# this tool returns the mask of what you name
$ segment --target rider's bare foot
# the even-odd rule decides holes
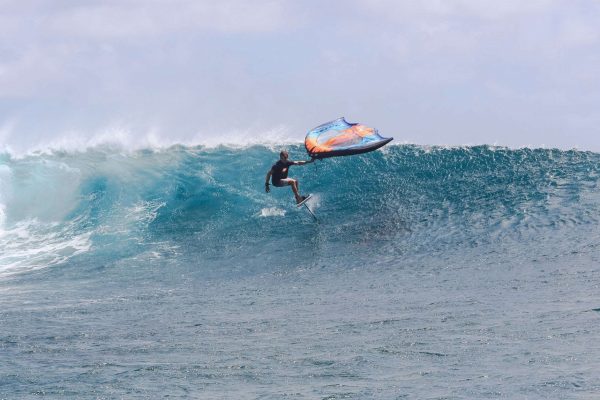
[[[298,204],[305,200],[306,200],[307,197],[305,196],[300,196],[300,197],[296,199],[297,203]]]

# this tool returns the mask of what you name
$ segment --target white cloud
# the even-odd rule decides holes
[[[559,35],[559,44],[563,46],[592,46],[598,44],[600,39],[600,25],[597,20],[587,21],[582,18],[571,18],[570,20],[564,21],[560,28]]]
[[[76,38],[136,38],[190,31],[213,31],[235,33],[262,32],[271,32],[285,27],[284,22],[290,18],[286,14],[285,2],[276,1],[249,2],[238,0],[222,0],[214,2],[189,0],[169,1],[150,0],[146,1],[123,0],[115,1],[72,3],[64,3],[62,7],[51,8],[47,7],[16,9],[7,14],[11,17],[29,19],[40,33],[70,35]]]
[[[14,122],[9,140],[52,144],[52,136],[89,144],[104,139],[103,126],[127,126],[132,138],[139,132],[160,132],[182,142],[202,141],[198,132],[234,132],[228,136],[244,138],[250,125],[252,133],[284,125],[294,135],[326,119],[346,114],[348,118],[372,122],[384,130],[409,133],[424,143],[436,143],[442,137],[445,143],[488,142],[511,144],[547,142],[546,137],[566,137],[574,127],[586,132],[598,132],[596,106],[600,101],[600,23],[600,3],[594,0],[501,0],[426,0],[272,1],[112,0],[79,2],[59,1],[0,1],[0,117]],[[600,147],[600,138],[578,139],[578,144]]]
[[[374,12],[382,16],[399,21],[410,21],[417,17],[441,18],[445,19],[454,17],[467,18],[477,18],[489,20],[497,20],[544,11],[560,4],[561,0],[530,0],[525,2],[520,0],[413,0],[399,1],[395,0],[357,0],[356,5],[364,11]]]

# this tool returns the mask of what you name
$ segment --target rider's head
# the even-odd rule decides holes
[[[288,159],[288,152],[286,150],[282,150],[280,153],[280,159],[284,161]]]

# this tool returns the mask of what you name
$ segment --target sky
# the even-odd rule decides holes
[[[217,0],[137,0],[73,1],[0,0],[0,149],[19,152],[50,148],[74,149],[113,141],[135,147],[197,144],[301,141],[310,128],[339,117],[378,128],[382,136],[393,136],[396,142],[432,145],[489,145],[573,148],[600,152],[600,0],[318,0]]]

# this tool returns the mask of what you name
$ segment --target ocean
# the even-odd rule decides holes
[[[600,390],[600,154],[573,150],[391,145],[364,155],[334,158],[290,168],[290,176],[300,179],[300,192],[314,194],[309,204],[318,219],[317,223],[305,209],[296,207],[290,188],[273,188],[270,194],[264,193],[265,174],[278,157],[279,146],[182,146],[127,151],[102,145],[79,151],[49,151],[22,155],[0,154],[0,398],[152,399],[159,398],[236,399],[598,399]],[[302,145],[287,145],[291,159],[307,159]]]

